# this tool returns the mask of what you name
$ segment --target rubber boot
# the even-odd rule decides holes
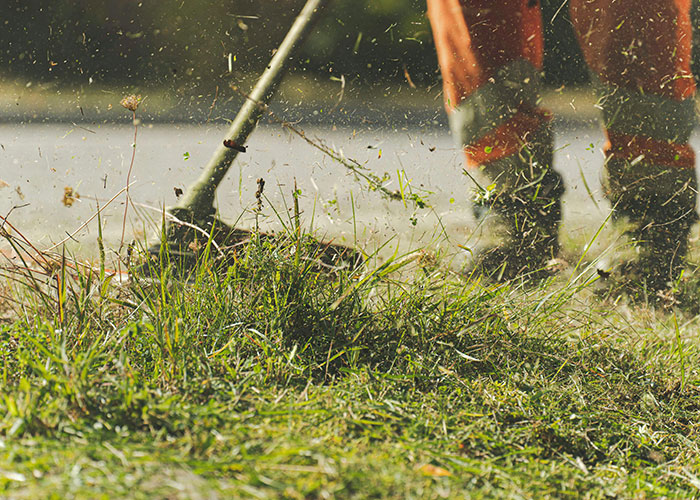
[[[477,255],[468,272],[479,272],[499,281],[509,280],[519,276],[542,278],[552,274],[547,268],[547,263],[556,257],[559,251],[558,232],[561,220],[561,197],[565,191],[562,177],[552,169],[553,150],[550,129],[548,125],[523,146],[517,154],[494,161],[480,167],[480,171],[490,184],[486,187],[477,188],[475,213],[491,211],[497,215],[501,243],[483,250]]]
[[[625,219],[629,224],[628,234],[638,254],[636,261],[623,264],[622,272],[652,291],[657,292],[672,288],[684,268],[690,230],[698,218],[696,210],[697,182],[694,169],[647,165],[611,157],[606,164],[604,184],[606,197],[612,202],[614,219]]]

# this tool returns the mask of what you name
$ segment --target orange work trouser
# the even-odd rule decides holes
[[[690,18],[690,0],[570,0],[571,16],[584,57],[604,97],[601,101],[607,138],[606,156],[640,163],[671,167],[694,168],[694,154],[688,143],[695,119],[694,101],[695,83],[690,69],[692,36]],[[515,153],[550,120],[550,114],[539,106],[539,82],[543,59],[543,40],[539,2],[531,0],[426,0],[443,79],[445,103],[453,131],[460,140],[470,165],[483,165]]]

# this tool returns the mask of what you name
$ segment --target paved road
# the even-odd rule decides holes
[[[416,211],[397,202],[387,202],[347,174],[340,165],[279,127],[263,126],[250,138],[248,152],[240,155],[217,194],[220,211],[227,221],[240,220],[240,225],[251,225],[257,177],[266,179],[265,227],[281,226],[270,204],[286,219],[285,198],[288,204],[295,177],[303,194],[301,206],[306,224],[313,224],[320,234],[348,242],[356,240],[370,248],[393,237],[405,247],[422,245],[441,239],[442,227],[456,245],[467,242],[474,226],[469,207],[468,181],[462,173],[462,158],[445,127],[418,129],[365,128],[328,130],[316,127],[305,130],[308,136],[317,138],[380,174],[387,172],[394,182],[388,187],[397,187],[397,170],[416,188],[433,192],[427,196],[434,209]],[[133,129],[130,125],[4,124],[0,126],[0,179],[10,185],[0,189],[0,213],[6,214],[14,207],[9,219],[42,248],[65,238],[96,211],[96,199],[102,205],[124,186],[132,151]],[[175,188],[187,189],[223,136],[222,127],[156,124],[139,127],[131,191],[137,210],[130,207],[127,239],[149,237],[160,220],[159,210],[176,202]],[[585,127],[557,131],[555,167],[564,175],[568,187],[564,211],[566,235],[577,240],[586,236],[605,218],[606,204],[601,200],[599,177],[603,136],[599,129]],[[123,194],[104,213],[106,241],[111,249],[119,246],[124,208]],[[75,235],[72,247],[89,254],[96,250],[97,225],[93,223]],[[64,188],[70,187],[81,196],[70,208],[63,203]],[[584,176],[600,208],[595,205],[583,183]],[[692,141],[700,150],[700,136],[695,134]],[[350,196],[354,201],[354,221]]]

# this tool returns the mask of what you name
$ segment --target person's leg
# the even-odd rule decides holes
[[[453,133],[465,153],[468,165],[483,171],[490,180],[489,189],[481,192],[480,200],[501,214],[506,226],[506,242],[489,253],[483,262],[505,278],[540,268],[558,252],[557,234],[561,216],[560,198],[564,189],[561,178],[552,168],[552,143],[549,114],[538,106],[540,88],[543,47],[539,1],[515,0],[511,2],[498,2],[491,0],[426,0],[443,80],[445,104]]]
[[[664,288],[679,276],[687,249],[689,231],[696,218],[696,200],[697,188],[694,153],[688,143],[695,121],[695,83],[690,69],[692,36],[689,11],[691,0],[571,0],[572,18],[584,56],[597,81],[607,136],[605,172],[605,189],[617,215],[629,218],[636,226],[632,236],[640,243],[641,256],[640,264],[650,286],[657,289]]]

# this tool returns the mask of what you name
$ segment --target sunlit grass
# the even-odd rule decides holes
[[[102,266],[84,267],[67,255],[40,273],[6,269],[14,299],[0,332],[2,356],[0,483],[7,497],[164,497],[414,498],[505,497],[689,497],[698,492],[698,418],[700,414],[696,318],[597,298],[586,278],[563,276],[538,284],[494,284],[464,278],[450,269],[449,263],[420,253],[394,256],[378,264],[371,256],[359,268],[319,266],[319,248],[309,236],[295,231],[276,239],[254,237],[222,261],[213,245],[202,242],[194,269],[182,269],[164,245],[159,259],[146,261],[125,285]]]

